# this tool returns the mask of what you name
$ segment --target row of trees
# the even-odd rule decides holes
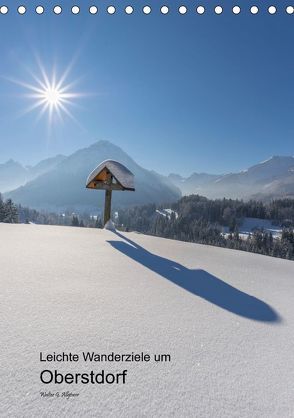
[[[252,200],[245,202],[241,200],[225,199],[217,199],[213,200],[197,195],[191,195],[182,198],[177,202],[172,205],[172,208],[186,217],[197,219],[201,218],[211,222],[216,222],[222,225],[230,226],[233,230],[238,223],[238,222],[245,217],[257,218],[270,220],[277,224],[281,224],[284,226],[294,226],[294,199],[279,199],[266,203],[259,201]]]
[[[19,205],[14,204],[11,199],[4,201],[0,193],[0,222],[9,223],[30,223],[50,225],[77,226],[81,227],[102,228],[102,222],[100,217],[96,216],[92,216],[86,213],[78,215],[68,211],[62,214],[42,212]]]
[[[81,227],[102,228],[103,226],[101,218],[95,216],[94,218],[92,215],[92,217],[86,214],[82,215],[79,215],[73,214],[71,220],[71,226],[80,227]]]
[[[191,195],[181,199],[173,205],[171,214],[164,216],[157,213],[156,209],[163,210],[153,205],[149,205],[120,210],[118,217],[118,225],[125,230],[134,230],[144,233],[167,238],[218,246],[252,252],[289,259],[294,259],[294,235],[293,231],[294,221],[294,200],[289,199],[273,201],[267,204],[255,201],[245,202],[237,200],[227,199],[211,200],[201,196]],[[271,233],[263,230],[256,230],[245,239],[241,238],[239,234],[239,227],[244,217],[251,217],[271,220],[275,223],[283,226],[283,231],[280,239],[274,239]],[[231,232],[227,237],[222,231],[224,226]]]

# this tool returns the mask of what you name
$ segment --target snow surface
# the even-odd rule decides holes
[[[156,209],[156,213],[157,213],[163,216],[168,218],[169,220],[171,217],[172,213],[174,214],[176,219],[178,218],[178,213],[170,208],[165,208],[167,209],[160,209],[162,210]]]
[[[86,183],[87,187],[95,178],[104,168],[108,168],[109,170],[115,177],[120,183],[121,185],[127,189],[134,189],[134,176],[132,172],[126,167],[118,161],[110,160],[105,160],[98,165],[90,174],[87,179]]]
[[[293,339],[294,321],[294,262],[237,251],[157,238],[134,233],[116,233],[104,230],[53,226],[0,224],[1,336],[1,381],[0,416],[7,417],[236,417],[294,417],[293,377],[294,373]],[[50,363],[40,364],[39,352],[49,353],[67,351],[80,354],[83,350],[124,353],[132,352],[169,353],[172,359],[170,363],[120,364]],[[128,370],[127,383],[123,385],[42,385],[39,379],[40,371],[46,368],[63,372],[116,371]],[[54,392],[67,390],[80,393],[79,397],[71,400],[40,398],[40,390]]]
[[[116,231],[115,226],[111,219],[108,221],[107,222],[104,227],[105,230],[108,230],[114,232]]]
[[[274,237],[280,237],[282,233],[282,230],[280,226],[273,225],[271,221],[272,220],[255,218],[245,217],[239,229],[241,233],[246,234],[248,234],[256,229],[262,229],[268,232],[271,232]]]
[[[271,233],[274,239],[280,239],[282,235],[282,227],[275,225],[273,225],[271,220],[257,218],[245,217],[239,228],[239,237],[245,240],[256,230],[262,230],[266,232]],[[229,237],[230,233],[229,231],[229,227],[221,226],[222,234],[225,238]]]

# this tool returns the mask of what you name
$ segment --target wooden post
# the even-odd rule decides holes
[[[107,175],[106,183],[109,187],[105,192],[105,197],[104,216],[104,227],[109,220],[110,220],[111,216],[111,205],[112,191],[111,187],[112,181],[112,176],[110,172],[108,172]]]
[[[104,216],[104,227],[109,220],[110,220],[111,216],[111,206],[112,190],[110,189],[105,191],[105,199]]]

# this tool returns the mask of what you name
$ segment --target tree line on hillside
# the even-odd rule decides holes
[[[244,202],[240,200],[224,199],[211,200],[197,195],[190,195],[183,198],[171,205],[171,213],[164,216],[156,211],[168,206],[157,206],[153,204],[118,210],[118,214],[115,218],[116,227],[125,231],[136,231],[156,236],[247,251],[294,260],[294,199],[281,199],[266,203],[255,201]],[[9,199],[5,201],[0,196],[0,222],[17,223],[32,223],[50,225],[60,225],[80,227],[102,228],[102,222],[100,216],[92,216],[86,213],[82,214],[74,214],[70,211],[61,214],[41,212],[15,204]],[[244,217],[267,219],[284,228],[280,239],[275,239],[270,232],[262,230],[256,230],[245,240],[240,237],[239,227]],[[226,227],[229,231],[227,237],[223,234],[222,227]]]
[[[191,195],[184,197],[172,205],[172,209],[191,220],[198,219],[202,219],[214,223],[219,223],[220,225],[229,226],[232,232],[244,217],[267,219],[273,221],[273,223],[287,227],[294,227],[294,199],[279,199],[266,203],[259,201],[252,200],[248,201],[228,199],[217,199],[213,200],[197,195]]]
[[[86,213],[77,214],[70,211],[66,211],[62,213],[46,212],[44,211],[40,212],[34,209],[32,209],[18,205],[17,208],[18,214],[18,218],[20,223],[28,223],[49,225],[70,226],[79,227],[98,228],[102,228],[102,219],[98,216],[93,216]]]
[[[4,201],[0,193],[0,222],[9,223],[28,223],[50,225],[72,226],[102,228],[102,222],[100,217],[96,216],[92,216],[86,213],[78,215],[69,211],[59,214],[52,212],[46,212],[44,211],[40,212],[34,209],[29,208],[14,204],[11,199]]]
[[[172,212],[165,216],[157,213],[155,209],[162,210],[165,206],[157,207],[153,204],[126,209],[119,211],[117,223],[123,229],[127,231],[134,230],[144,233],[162,237],[217,246],[253,252],[283,258],[294,259],[294,235],[293,231],[294,221],[294,200],[288,199],[275,200],[269,203],[254,201],[244,202],[240,200],[224,199],[211,200],[197,195],[185,196],[171,206]],[[256,230],[245,240],[239,236],[239,227],[244,217],[267,219],[284,228],[280,239],[274,239],[271,233],[263,230]],[[230,232],[226,238],[222,231],[222,227],[227,227]]]

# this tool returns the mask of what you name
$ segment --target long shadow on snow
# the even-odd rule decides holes
[[[121,234],[115,231],[115,234],[126,241],[107,241],[112,247],[144,266],[191,293],[200,297],[228,311],[240,316],[257,321],[268,322],[280,322],[281,319],[277,312],[270,306],[257,298],[235,288],[204,270],[198,269],[189,269],[178,263],[154,254],[148,251],[133,241]]]

